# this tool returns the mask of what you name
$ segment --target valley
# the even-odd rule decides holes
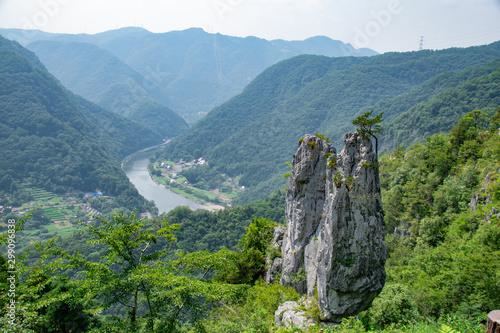
[[[237,193],[245,189],[239,186],[237,179],[229,178],[222,174],[205,173],[200,169],[211,170],[202,157],[197,160],[186,162],[181,159],[177,163],[172,161],[158,161],[148,166],[151,177],[158,183],[160,183],[177,193],[200,202],[206,205],[209,205],[210,209],[222,209],[226,206],[230,206],[231,201],[237,194]]]
[[[428,333],[433,332],[484,333],[486,314],[500,306],[500,41],[480,46],[379,54],[320,36],[294,42],[208,33],[199,28],[156,34],[140,28],[126,28],[90,35],[35,33],[20,43],[0,36],[0,292],[0,327],[14,327],[12,332],[167,333],[317,333],[321,328],[328,333]],[[295,301],[287,316],[300,317],[300,325],[289,327],[278,309]],[[15,29],[0,29],[0,35],[20,36]],[[4,303],[18,306],[15,320]],[[6,292],[15,285],[15,303]],[[15,268],[16,284],[7,280]]]

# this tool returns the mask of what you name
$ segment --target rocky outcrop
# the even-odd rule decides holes
[[[271,284],[273,281],[277,280],[280,275],[281,277],[282,267],[282,258],[276,257],[278,258],[272,258],[268,256],[266,259],[266,266],[269,267],[266,273],[265,280],[267,284]],[[281,252],[281,248],[282,246],[285,229],[283,226],[279,226],[274,229],[273,238],[270,245],[277,249]]]
[[[280,326],[302,328],[308,327],[316,325],[316,322],[312,319],[307,317],[305,310],[301,310],[301,307],[299,303],[294,301],[287,301],[280,305],[275,312],[275,325]]]
[[[384,225],[380,193],[377,158],[369,139],[364,138],[358,133],[349,133],[344,136],[345,147],[340,154],[336,154],[335,148],[327,141],[314,136],[307,135],[300,140],[297,152],[294,156],[286,199],[286,214],[287,226],[282,247],[282,269],[281,284],[294,287],[298,292],[313,296],[317,290],[319,306],[326,320],[337,322],[342,318],[353,315],[368,308],[375,297],[381,290],[385,281],[385,272],[384,267],[386,256],[384,240]]]
[[[491,198],[487,196],[486,191],[488,186],[491,181],[491,173],[488,173],[484,179],[482,188],[479,191],[479,193],[474,193],[471,198],[471,200],[469,204],[469,208],[474,211],[476,211],[480,205],[485,206],[490,204],[493,202]],[[498,171],[500,174],[500,169]]]
[[[286,199],[286,215],[287,225],[282,247],[283,261],[281,284],[292,286],[300,293],[312,295],[316,279],[314,275],[317,269],[317,261],[314,254],[317,250],[318,227],[321,221],[326,197],[327,173],[327,162],[336,156],[335,148],[326,141],[313,136],[306,135],[301,141],[296,154],[294,155]],[[310,272],[306,280],[304,272]]]

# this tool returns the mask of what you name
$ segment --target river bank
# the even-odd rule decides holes
[[[190,161],[183,161],[182,159],[177,162],[169,160],[159,160],[149,165],[148,169],[154,181],[167,187],[179,194],[199,202],[210,207],[210,209],[220,209],[230,206],[232,201],[242,189],[238,184],[238,179],[226,176],[210,168],[202,156],[201,158]]]
[[[121,166],[124,171],[131,182],[136,188],[142,196],[149,200],[154,201],[160,213],[168,212],[178,206],[189,206],[192,210],[203,209],[211,211],[225,208],[224,206],[213,203],[202,203],[187,196],[177,192],[159,182],[154,180],[148,169],[149,162],[149,158],[158,151],[162,149],[169,142],[166,142],[159,145],[147,148],[129,155],[122,160]]]
[[[203,209],[210,211],[225,209],[226,207],[214,202],[201,200],[199,198],[197,195],[192,193],[194,191],[202,191],[195,188],[184,187],[179,184],[178,187],[172,186],[168,184],[163,183],[159,178],[155,176],[150,173],[151,178],[157,185],[162,186],[176,193],[181,196],[194,201],[203,206]],[[190,193],[186,191],[192,192]],[[216,195],[218,194],[213,193]]]

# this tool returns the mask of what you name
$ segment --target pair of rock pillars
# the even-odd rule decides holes
[[[370,140],[355,132],[344,135],[345,148],[338,154],[330,141],[311,135],[307,135],[299,140],[298,150],[294,156],[286,197],[286,227],[281,246],[282,256],[271,265],[275,271],[281,265],[281,284],[295,288],[300,293],[313,296],[317,293],[318,303],[326,321],[339,322],[342,318],[354,315],[368,308],[384,286],[386,251],[384,240],[385,231],[383,218],[377,157]]]

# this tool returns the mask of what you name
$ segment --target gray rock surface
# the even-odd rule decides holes
[[[265,280],[267,284],[271,284],[281,276],[282,270],[282,258],[276,257],[278,258],[274,258],[266,257],[266,265],[269,267],[266,273]],[[273,238],[270,245],[281,250],[283,239],[285,233],[285,229],[282,225],[274,228]]]
[[[294,301],[287,301],[280,305],[275,312],[275,326],[284,326],[289,327],[293,326],[297,328],[303,328],[311,326],[316,325],[316,322],[312,319],[306,317],[305,311],[299,310],[300,304]]]
[[[307,134],[301,141],[294,157],[286,199],[286,210],[287,230],[283,240],[282,250],[283,258],[281,284],[294,287],[297,291],[312,296],[317,288],[319,306],[328,321],[339,322],[341,318],[354,315],[368,308],[381,290],[385,282],[385,270],[386,250],[384,240],[385,233],[380,193],[377,158],[369,139],[362,138],[359,133],[349,133],[344,136],[345,147],[338,156],[334,147],[326,141]]]
[[[317,245],[318,227],[322,219],[323,209],[326,194],[327,160],[336,156],[336,149],[327,142],[314,136],[306,135],[301,142],[293,159],[286,200],[286,215],[287,227],[282,246],[283,266],[281,284],[294,287],[300,293],[307,293],[310,297],[315,290],[308,290],[309,279],[315,281],[315,276],[317,261],[313,253]],[[307,270],[310,276],[306,280],[303,276]]]
[[[276,258],[272,261],[270,260],[266,260],[266,263],[269,267],[266,273],[265,280],[267,284],[271,284],[281,276],[282,270],[282,258]]]
[[[274,228],[273,237],[272,241],[271,242],[271,246],[281,248],[283,240],[284,235],[286,230],[284,226],[278,226]]]

